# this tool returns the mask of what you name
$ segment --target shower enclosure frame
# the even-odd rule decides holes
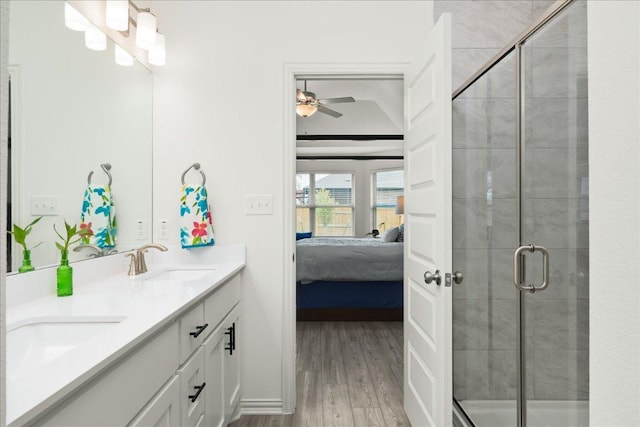
[[[525,117],[525,70],[523,66],[524,60],[522,52],[523,45],[547,25],[551,21],[578,0],[557,0],[548,10],[528,27],[516,38],[479,69],[452,93],[452,101],[455,99],[508,55],[515,51],[515,63],[516,139],[515,143],[516,159],[516,195],[518,235],[520,245],[527,245],[523,223],[524,201],[523,193],[525,184],[523,174],[525,158],[524,136],[525,126],[523,125]],[[527,406],[525,401],[527,372],[525,357],[525,305],[524,291],[519,291],[517,295],[518,312],[517,321],[517,385],[517,427],[527,427]],[[466,423],[474,424],[454,397],[454,411],[465,418]],[[522,257],[521,271],[524,272],[525,257]]]

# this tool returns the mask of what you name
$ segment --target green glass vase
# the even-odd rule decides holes
[[[31,256],[30,258],[31,253],[30,250],[24,250],[23,253],[23,261],[21,267],[19,267],[19,273],[29,272],[30,271],[34,271],[34,267],[31,264]]]
[[[71,266],[69,266],[68,255],[68,251],[64,249],[61,253],[61,261],[60,265],[57,269],[57,297],[71,296],[73,293],[73,270]]]

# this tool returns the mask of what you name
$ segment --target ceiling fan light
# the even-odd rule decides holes
[[[298,104],[296,107],[296,112],[299,116],[304,117],[309,117],[314,114],[317,110],[317,108],[315,105],[305,104]]]

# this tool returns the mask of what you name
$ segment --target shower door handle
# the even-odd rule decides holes
[[[532,293],[546,289],[549,284],[549,254],[546,248],[531,244],[526,246],[522,246],[516,249],[514,253],[514,284],[517,289],[521,291],[528,291]],[[534,284],[526,284],[524,277],[523,265],[527,250],[529,253],[539,252],[542,254],[543,268],[543,282],[538,287]]]

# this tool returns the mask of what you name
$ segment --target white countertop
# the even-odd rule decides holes
[[[61,298],[52,295],[43,297],[16,305],[7,307],[7,330],[11,330],[13,326],[32,318],[71,316],[85,316],[126,317],[122,321],[111,325],[46,363],[29,369],[21,369],[16,372],[7,372],[7,424],[19,425],[33,418],[76,389],[140,343],[161,329],[195,303],[244,267],[244,246],[237,245],[230,248],[238,256],[220,255],[224,249],[216,248],[211,257],[200,255],[192,259],[178,252],[176,256],[152,255],[148,257],[156,262],[149,263],[149,272],[131,279],[124,270],[105,278],[81,285],[74,282],[74,295]],[[200,279],[189,281],[164,280],[160,281],[151,278],[160,271],[173,268],[215,269]],[[11,347],[7,351],[7,358],[11,357]],[[90,267],[89,262],[81,268]]]

